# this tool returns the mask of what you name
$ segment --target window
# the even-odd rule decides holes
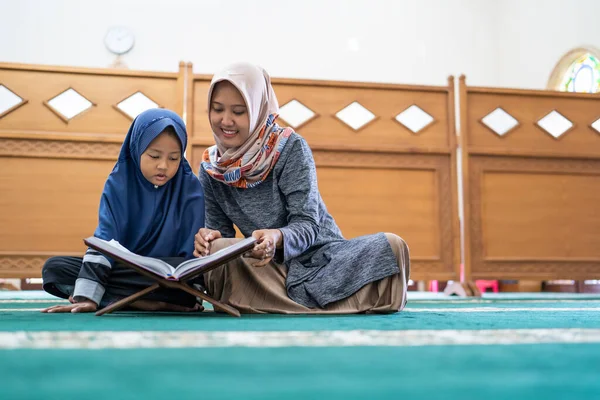
[[[592,93],[600,92],[600,60],[589,53],[587,53],[573,62],[563,78],[563,82],[561,83],[562,91]]]
[[[594,49],[580,48],[571,51],[561,58],[556,66],[548,83],[548,89],[571,92],[596,93],[600,92],[600,52]]]

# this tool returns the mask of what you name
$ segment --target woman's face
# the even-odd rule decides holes
[[[238,90],[229,81],[223,81],[216,84],[212,96],[209,114],[209,118],[212,129],[220,146],[226,149],[239,147],[250,137],[248,109],[242,96]]]

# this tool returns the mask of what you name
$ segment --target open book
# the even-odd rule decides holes
[[[146,271],[165,279],[173,281],[186,280],[208,271],[226,263],[240,256],[246,252],[253,249],[257,239],[249,237],[207,256],[191,259],[183,262],[175,267],[162,260],[156,258],[138,255],[128,250],[117,241],[114,240],[108,241],[94,237],[89,237],[83,241],[88,246],[96,250],[114,260],[120,261],[128,265],[140,268]]]

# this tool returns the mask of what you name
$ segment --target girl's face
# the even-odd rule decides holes
[[[249,126],[249,116],[247,107],[243,98],[239,91],[228,80],[217,83],[213,91],[210,107],[209,116],[211,127],[216,136],[216,139],[222,147],[226,149],[240,147],[247,140],[250,135]]]
[[[165,130],[153,140],[142,154],[140,160],[140,168],[143,175],[150,183],[159,186],[165,185],[176,173],[179,167],[181,160],[181,155],[182,151],[180,142],[175,133],[171,131]]]

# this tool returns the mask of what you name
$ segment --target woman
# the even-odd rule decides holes
[[[268,74],[261,68],[248,64],[233,64],[214,76],[208,94],[210,122],[216,144],[205,151],[199,176],[205,192],[206,210],[206,228],[200,229],[195,237],[195,256],[206,255],[232,243],[235,233],[234,224],[244,236],[254,236],[258,242],[249,259],[238,259],[205,275],[206,288],[210,295],[246,313],[328,313],[395,312],[404,308],[410,267],[408,247],[402,239],[393,234],[381,233],[345,240],[319,194],[315,165],[311,151],[305,140],[291,129],[279,127],[276,123],[278,104]]]

